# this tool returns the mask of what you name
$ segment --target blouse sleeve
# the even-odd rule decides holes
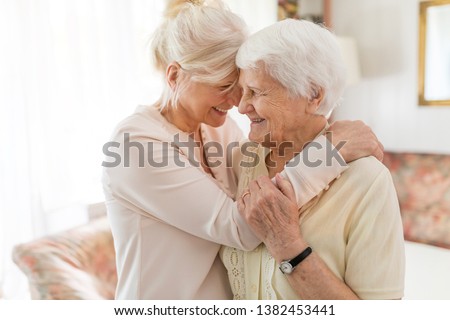
[[[327,188],[332,181],[340,176],[348,167],[340,154],[328,140],[325,136],[321,135],[314,140],[305,147],[302,152],[295,157],[286,165],[284,171],[280,174],[290,181],[295,191],[298,206],[301,207],[308,202],[322,191]]]
[[[132,142],[138,142],[143,147],[131,147],[124,155],[124,148],[120,146],[117,153],[122,157],[121,165],[104,169],[104,185],[115,199],[126,207],[140,208],[139,212],[150,218],[158,219],[188,233],[209,241],[245,250],[253,250],[260,242],[240,215],[234,202],[213,180],[199,168],[189,163],[188,159],[175,148],[168,143],[144,137],[135,137]]]

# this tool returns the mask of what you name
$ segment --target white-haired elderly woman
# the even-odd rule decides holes
[[[316,148],[315,144],[307,145],[327,128],[327,117],[339,101],[344,88],[345,78],[344,66],[335,37],[328,30],[310,22],[288,19],[274,24],[249,37],[241,47],[237,55],[237,64],[240,69],[239,83],[244,93],[238,109],[252,120],[249,139],[260,144],[256,149],[262,161],[257,162],[254,155],[243,157],[241,161],[238,191],[240,209],[254,232],[265,243],[253,251],[247,252],[234,248],[221,248],[221,256],[226,267],[235,299],[402,299],[404,286],[404,251],[402,226],[396,193],[388,170],[375,157],[367,157],[349,163],[349,168],[326,189],[299,210],[291,186],[279,174],[287,162],[305,147]],[[269,178],[275,177],[280,190],[274,187]],[[318,164],[311,160],[313,166]]]
[[[234,199],[238,179],[227,162],[233,146],[243,138],[240,130],[226,113],[240,101],[240,91],[237,87],[238,70],[235,64],[236,53],[246,37],[244,21],[217,2],[206,6],[200,1],[172,1],[165,20],[156,31],[152,46],[158,68],[165,74],[164,89],[159,100],[152,105],[139,107],[134,114],[119,123],[110,143],[106,145],[103,181],[108,213],[114,239],[118,277],[116,299],[228,299],[232,297],[225,269],[217,255],[221,244],[245,250],[255,249],[261,241],[251,230],[239,213]],[[382,151],[370,129],[360,123],[345,123],[334,127],[335,136],[339,136],[335,144],[342,140],[352,140],[340,151],[346,162],[373,153],[381,156]],[[304,204],[346,168],[335,162],[332,167],[323,165],[318,168],[309,168],[303,163],[286,170],[286,174],[299,184],[303,180],[310,188],[297,188],[298,205]],[[325,145],[327,138],[321,137],[316,141]],[[214,148],[209,154],[205,149],[208,144]],[[323,150],[317,153],[325,159]]]

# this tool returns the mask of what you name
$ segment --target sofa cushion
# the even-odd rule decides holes
[[[32,299],[114,299],[117,279],[115,261],[115,255],[113,241],[108,220],[104,217],[91,222],[83,226],[78,227],[49,236],[16,246],[13,251],[13,260],[25,274],[28,278]]]
[[[390,169],[398,195],[403,221],[405,239],[411,241],[425,243],[443,247],[450,248],[450,155],[419,154],[413,153],[396,153],[386,152],[383,162]]]

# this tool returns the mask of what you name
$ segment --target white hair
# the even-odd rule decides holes
[[[286,19],[263,29],[249,37],[240,48],[237,55],[237,66],[242,69],[253,69],[258,68],[259,63],[262,63],[267,73],[284,87],[285,87],[291,96],[312,99],[316,97],[319,90],[323,90],[324,97],[316,113],[328,117],[340,101],[345,85],[345,65],[335,36],[327,29],[314,23],[303,20]]]
[[[207,2],[200,0],[194,1],[172,1],[172,9],[170,5],[166,13],[166,19],[154,33],[151,47],[156,68],[164,73],[171,62],[177,62],[183,70],[189,73],[192,81],[210,84],[218,84],[238,70],[235,63],[237,51],[247,37],[247,27],[245,23],[240,17],[233,13],[220,1],[211,1]],[[166,81],[160,101],[162,109],[170,102],[172,106],[176,106],[180,94],[183,88],[177,86],[176,90],[171,89]]]

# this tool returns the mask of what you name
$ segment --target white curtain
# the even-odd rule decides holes
[[[0,37],[2,44],[0,51],[0,135],[1,139],[0,180],[0,298],[27,298],[27,286],[25,278],[11,261],[11,249],[16,244],[84,222],[86,218],[81,206],[103,200],[100,181],[102,156],[102,146],[107,140],[115,124],[133,111],[138,104],[152,103],[160,94],[160,79],[151,69],[145,48],[149,35],[160,21],[165,2],[161,0],[0,0]],[[272,22],[254,12],[264,13],[263,6],[273,7],[276,0],[246,1],[226,0],[245,17],[252,17],[252,30]]]
[[[159,80],[150,69],[144,48],[148,36],[159,21],[164,1],[132,0],[0,0],[0,37],[3,41],[0,56],[0,126],[2,141],[0,188],[0,284],[5,298],[25,298],[26,284],[24,278],[11,261],[11,248],[15,244],[86,221],[83,210],[70,210],[84,204],[101,201],[103,197],[100,183],[102,148],[114,126],[119,120],[132,112],[138,103],[150,103],[159,93]]]

